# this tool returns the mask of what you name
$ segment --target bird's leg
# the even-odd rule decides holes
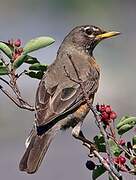
[[[73,128],[73,130],[72,130],[72,135],[73,135],[73,137],[77,138],[78,139],[79,137],[82,137],[83,138],[84,136],[82,136],[83,135],[83,133],[81,133],[82,131],[81,131],[81,127],[83,123],[82,121],[78,122],[78,124]],[[82,135],[81,135],[82,134]]]
[[[85,137],[82,131],[81,132],[81,128],[83,121],[79,121],[81,122],[77,122],[79,123],[73,128],[72,133],[73,137],[77,139],[82,141],[85,146],[86,144],[90,145],[90,152],[91,152],[97,148],[95,147],[94,143],[87,139]]]

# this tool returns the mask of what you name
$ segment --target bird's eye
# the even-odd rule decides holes
[[[91,35],[93,33],[92,29],[88,28],[84,29],[86,34],[89,35]]]

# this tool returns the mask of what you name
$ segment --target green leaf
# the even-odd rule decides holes
[[[42,71],[46,71],[47,69],[47,65],[38,63],[36,63],[32,65],[29,67],[29,70]]]
[[[37,58],[27,55],[24,62],[28,64],[40,63],[37,59]]]
[[[42,71],[40,71],[36,73],[36,78],[38,79],[42,79],[42,78],[44,74],[44,72]]]
[[[23,54],[17,58],[13,63],[13,69],[17,69],[18,68],[25,62],[26,56],[27,55]]]
[[[114,180],[114,179],[109,173],[109,180]]]
[[[1,60],[0,62],[0,66],[3,66],[3,62]]]
[[[36,72],[32,71],[29,71],[25,72],[25,74],[32,78],[35,78],[36,74]]]
[[[101,165],[98,165],[96,169],[94,169],[92,175],[92,179],[95,180],[100,176],[105,173],[106,169]]]
[[[106,147],[104,143],[101,143],[96,146],[98,150],[98,152],[106,152]]]
[[[11,50],[6,43],[2,42],[0,42],[0,50],[4,52],[11,60],[12,57],[12,51]]]
[[[0,41],[1,42],[5,44],[9,47],[12,52],[14,51],[14,49],[13,45],[10,44],[6,42],[2,41]]]
[[[134,127],[134,125],[129,124],[125,124],[121,126],[118,130],[118,134],[121,135],[125,133]]]
[[[26,54],[34,51],[45,47],[50,45],[51,44],[55,42],[56,41],[52,38],[50,37],[46,37],[42,36],[44,37],[40,37],[33,39],[26,43],[26,45],[24,47],[24,53],[26,53]]]
[[[44,72],[42,71],[34,72],[36,71],[29,71],[25,72],[25,74],[32,78],[38,79],[42,79],[42,78],[44,74]]]
[[[127,115],[125,116],[123,116],[120,120],[120,122],[122,122],[126,119],[130,118],[132,116]]]
[[[126,117],[128,118],[123,118],[125,119],[121,120],[120,121],[117,125],[117,129],[118,129],[122,126],[128,124],[134,126],[136,123],[136,117]]]
[[[100,135],[96,135],[94,138],[95,143],[97,144],[101,143],[105,143],[104,138],[101,134]]]
[[[102,135],[100,134],[101,135],[97,135],[94,137],[94,141],[97,148],[99,152],[106,152],[106,148],[104,139]]]
[[[122,152],[122,149],[121,151],[119,147],[112,139],[108,139],[110,140],[108,141],[110,146],[110,148],[112,152],[115,156],[119,156]]]
[[[9,74],[8,73],[7,67],[3,66],[0,66],[0,76],[5,75]]]
[[[136,145],[136,135],[134,135],[132,139],[133,146],[134,145]]]

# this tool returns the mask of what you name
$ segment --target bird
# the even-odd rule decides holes
[[[26,141],[26,150],[21,160],[19,165],[19,169],[28,173],[29,174],[33,174],[38,170],[50,144],[59,130],[66,129],[72,126],[72,134],[75,138],[81,136],[81,128],[83,121],[88,113],[89,113],[90,109],[84,96],[83,90],[79,81],[82,82],[85,91],[88,96],[90,104],[93,105],[94,98],[99,86],[100,72],[100,68],[95,59],[93,53],[94,49],[99,42],[103,40],[120,34],[119,32],[115,31],[106,31],[96,26],[92,25],[82,25],[76,27],[71,30],[69,34],[65,37],[60,46],[57,52],[57,55],[55,60],[48,68],[40,82],[36,93],[35,104],[35,119],[33,127],[29,136]]]

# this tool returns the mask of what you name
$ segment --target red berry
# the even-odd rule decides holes
[[[106,112],[102,112],[101,117],[101,121],[106,124],[109,124],[110,121],[109,116]]]
[[[115,163],[119,164],[119,157],[115,157],[114,160]]]
[[[109,115],[104,111],[104,113],[103,111],[101,115],[102,119],[109,119]]]
[[[23,48],[21,47],[19,48],[18,49],[18,53],[21,54],[23,52]]]
[[[136,159],[133,159],[132,162],[133,165],[136,165]]]
[[[16,39],[14,42],[14,44],[16,47],[20,47],[21,45],[21,40],[20,39]]]
[[[104,112],[105,110],[105,105],[101,105],[100,107],[99,105],[99,110],[100,112]]]
[[[108,105],[105,107],[105,111],[108,113],[111,113],[111,109],[110,105]]]
[[[13,54],[13,59],[15,60],[21,55],[18,54]]]
[[[120,139],[118,143],[120,145],[124,146],[125,144],[125,140],[121,139]]]
[[[110,114],[110,119],[114,119],[113,120],[117,118],[117,115],[113,110]]]
[[[121,165],[124,165],[126,161],[126,158],[122,156],[121,156],[114,158],[114,162]]]
[[[123,165],[125,164],[126,160],[126,158],[122,156],[119,156],[119,163]]]

